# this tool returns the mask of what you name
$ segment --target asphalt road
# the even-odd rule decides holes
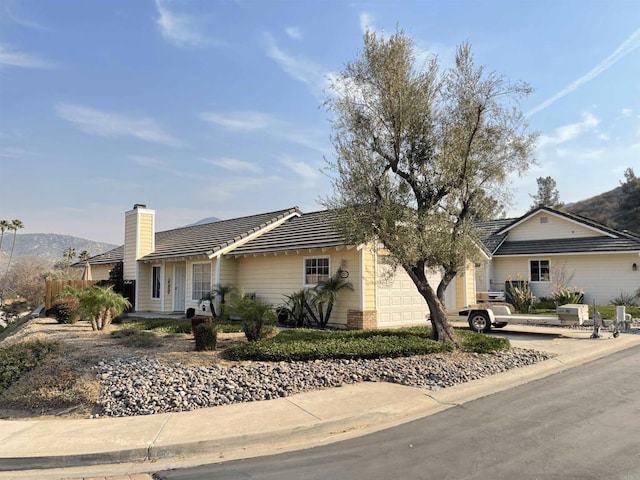
[[[157,478],[169,480],[252,479],[270,480],[389,479],[485,479],[640,480],[640,347],[636,347],[519,387],[486,397],[423,419],[370,435],[321,447],[284,454],[157,473]]]

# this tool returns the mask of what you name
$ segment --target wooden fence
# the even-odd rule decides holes
[[[85,288],[98,283],[98,281],[92,280],[70,280],[50,279],[46,279],[45,307],[46,311],[52,308],[55,297],[60,292],[68,285],[77,288]]]

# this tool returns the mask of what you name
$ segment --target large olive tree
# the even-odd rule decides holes
[[[369,32],[364,35],[364,48],[356,59],[348,63],[334,81],[326,104],[332,115],[334,158],[328,161],[334,192],[324,200],[325,206],[339,211],[337,226],[346,239],[354,243],[378,242],[388,250],[393,268],[404,268],[429,306],[434,339],[455,344],[444,306],[445,289],[468,262],[477,258],[480,248],[474,225],[474,221],[487,219],[500,209],[508,197],[505,183],[509,173],[526,171],[530,164],[535,135],[527,132],[527,124],[516,102],[531,91],[525,83],[515,83],[474,64],[470,46],[464,43],[458,48],[454,66],[441,72],[436,57],[422,67],[417,65],[413,42],[404,32],[399,31],[389,38]],[[441,279],[437,285],[430,284],[428,271],[439,271]]]

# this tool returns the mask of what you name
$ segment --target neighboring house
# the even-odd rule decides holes
[[[108,279],[110,270],[119,262],[123,262],[123,276],[134,292],[134,310],[163,313],[185,312],[187,308],[196,308],[198,312],[208,311],[208,302],[201,303],[200,299],[217,285],[232,284],[235,288],[275,305],[283,304],[286,295],[317,284],[339,271],[352,283],[354,290],[341,290],[331,317],[331,326],[351,328],[381,328],[425,323],[429,312],[426,303],[407,274],[401,268],[392,273],[385,262],[385,251],[370,245],[347,245],[333,228],[331,211],[303,213],[296,207],[288,209],[155,233],[155,212],[144,205],[135,205],[125,216],[125,245],[89,259],[94,280]],[[461,308],[475,302],[475,281],[473,265],[453,281],[447,291],[447,308]],[[439,275],[434,274],[430,277],[435,282],[439,281]]]
[[[581,216],[543,207],[531,211],[520,218],[480,223],[483,244],[491,257],[476,269],[476,292],[504,291],[506,282],[510,279],[515,280],[519,277],[529,282],[535,297],[547,297],[555,291],[559,282],[583,292],[585,303],[608,304],[622,293],[632,294],[640,290],[640,236],[626,231],[618,231]]]

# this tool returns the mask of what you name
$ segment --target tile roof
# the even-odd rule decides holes
[[[142,261],[147,261],[183,257],[195,257],[213,254],[274,223],[293,215],[300,215],[301,213],[297,207],[288,209],[238,218],[191,226],[157,233],[155,251],[141,258]]]
[[[507,241],[501,244],[498,249],[494,252],[494,256],[520,255],[537,255],[571,253],[594,253],[617,252],[640,252],[640,239],[626,238],[613,238],[606,236],[601,236],[597,237],[572,238],[568,239],[552,239],[524,241]]]
[[[628,231],[618,231],[600,223],[582,216],[545,207],[539,207],[518,218],[489,221],[477,224],[482,236],[481,238],[483,245],[495,256],[515,255],[533,255],[571,253],[592,253],[640,251],[640,236]],[[546,211],[594,229],[594,233],[598,230],[602,235],[593,237],[570,239],[547,239],[531,241],[508,241],[508,233],[511,228],[538,213],[540,211]]]
[[[305,250],[315,248],[328,248],[340,246],[344,246],[345,242],[332,226],[334,214],[331,210],[325,210],[303,214],[299,217],[293,217],[278,227],[256,238],[233,250],[230,254],[239,256],[280,252]]]
[[[285,219],[290,216],[301,215],[300,210],[296,207],[288,209],[209,223],[184,227],[155,233],[155,251],[141,258],[142,261],[152,261],[171,258],[200,257],[215,253],[252,234],[274,223]],[[124,246],[120,246],[112,250],[90,258],[89,263],[93,265],[108,264],[123,261],[124,255]]]
[[[89,258],[88,261],[91,265],[97,265],[110,264],[119,262],[123,261],[124,255],[124,246],[122,245],[113,249],[98,255]],[[80,266],[84,265],[85,262],[78,262],[74,265]]]

